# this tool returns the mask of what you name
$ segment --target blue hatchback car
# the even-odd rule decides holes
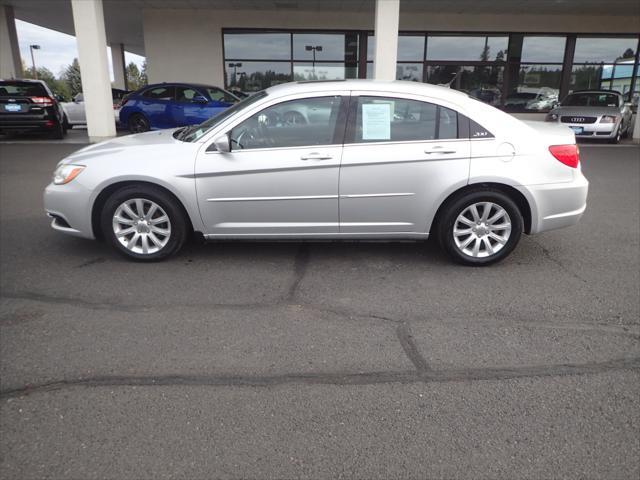
[[[147,86],[125,97],[121,105],[119,116],[120,124],[133,133],[138,133],[150,130],[171,128],[189,125],[198,124],[219,113],[238,101],[238,97],[227,91],[217,87],[205,85],[176,83],[164,83]]]

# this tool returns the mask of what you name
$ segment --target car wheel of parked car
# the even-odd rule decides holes
[[[492,264],[505,258],[516,246],[521,236],[523,229],[523,217],[515,202],[502,192],[491,190],[475,190],[455,199],[446,206],[438,223],[439,227],[437,232],[440,244],[453,260],[466,265],[480,266]]]
[[[66,132],[62,123],[58,123],[58,124],[54,126],[53,130],[50,133],[50,138],[55,139],[63,139],[65,135]]]
[[[140,261],[155,261],[163,259],[177,252],[183,245],[187,237],[187,223],[185,215],[180,207],[170,195],[158,188],[145,185],[133,185],[121,188],[111,195],[106,202],[102,211],[101,222],[102,231],[105,237],[117,251],[129,258]]]
[[[142,133],[150,130],[150,126],[149,122],[145,116],[138,113],[136,113],[131,115],[128,121],[128,128],[131,133]]]
[[[65,114],[63,122],[65,131],[73,128],[73,125],[69,123],[68,119]]]
[[[619,126],[614,137],[610,139],[609,140],[608,142],[612,144],[618,144],[621,139],[622,135],[621,130],[621,126]]]

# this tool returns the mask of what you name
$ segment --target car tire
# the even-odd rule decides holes
[[[62,123],[58,123],[50,133],[49,136],[53,139],[60,140],[64,138],[66,132]]]
[[[67,116],[65,115],[63,120],[64,130],[66,131],[73,128],[73,125],[69,123]]]
[[[130,185],[117,190],[106,201],[101,214],[101,225],[102,233],[115,250],[131,260],[149,262],[162,260],[178,252],[188,237],[188,224],[185,213],[174,197],[157,187],[146,185]]]
[[[142,133],[150,130],[150,124],[147,118],[143,115],[139,113],[134,113],[129,117],[128,122],[128,128],[131,133]]]
[[[511,253],[518,243],[522,234],[524,224],[522,215],[516,203],[508,196],[500,191],[487,189],[480,189],[467,192],[460,196],[454,198],[445,205],[437,224],[437,233],[440,246],[457,263],[472,266],[486,266],[501,261]]]
[[[612,138],[608,140],[608,143],[613,144],[618,144],[621,139],[622,135],[621,130],[621,126],[619,126],[616,131],[615,137]]]

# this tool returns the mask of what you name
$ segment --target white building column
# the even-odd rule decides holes
[[[13,7],[8,5],[0,5],[0,78],[7,79],[19,78],[22,77],[22,66],[16,31],[14,12]]]
[[[397,48],[398,43],[399,13],[400,0],[376,0],[375,9],[375,26],[374,79],[381,80],[395,80],[396,76]]]
[[[633,116],[634,120],[634,126],[632,136],[633,141],[636,143],[640,143],[640,108],[638,112]]]
[[[107,48],[102,0],[71,0],[76,38],[77,42],[89,140],[95,142],[116,136],[115,121],[113,110],[110,79],[108,64]]]
[[[124,53],[125,52],[123,44],[111,44],[112,67],[113,67],[114,78],[113,87],[120,89],[127,90],[126,67]]]

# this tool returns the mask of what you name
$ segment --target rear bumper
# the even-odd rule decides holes
[[[589,183],[578,169],[574,174],[573,182],[539,185],[533,185],[516,187],[528,198],[531,209],[531,234],[552,230],[574,225],[579,221],[586,209]]]
[[[59,125],[58,120],[54,118],[52,119],[47,118],[34,120],[11,118],[5,119],[0,117],[0,131],[50,131]]]

